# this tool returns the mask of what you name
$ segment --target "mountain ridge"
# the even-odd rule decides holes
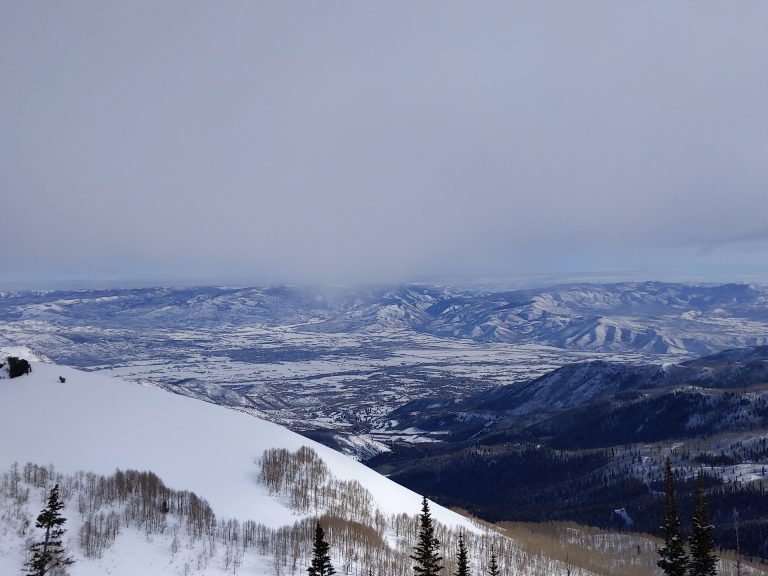
[[[497,292],[489,292],[422,285],[344,289],[293,287],[259,288],[159,288],[0,293],[0,319],[10,322],[57,322],[63,324],[136,329],[161,325],[172,328],[231,325],[293,326],[309,332],[375,332],[383,330],[402,329],[440,337],[466,339],[478,342],[531,343],[581,350],[695,354],[700,355],[728,348],[768,343],[768,287],[750,284],[694,285],[656,282],[630,282],[610,284],[567,284],[547,288]]]
[[[406,404],[385,416],[394,424],[389,434],[416,430],[423,441],[394,444],[391,451],[369,459],[367,463],[416,490],[432,485],[441,502],[464,507],[489,520],[543,521],[568,520],[608,528],[621,526],[611,513],[622,508],[634,528],[654,533],[659,524],[654,500],[663,492],[663,464],[668,457],[682,486],[679,491],[684,506],[689,506],[695,476],[704,476],[718,545],[735,547],[733,510],[739,510],[743,550],[768,559],[768,411],[768,345],[731,350],[676,364],[629,364],[603,361],[569,364],[528,382],[498,387],[460,399],[428,398]]]
[[[461,430],[468,421],[487,420],[495,428],[506,422],[516,426],[533,419],[542,420],[558,412],[604,400],[617,395],[650,390],[672,389],[683,386],[695,386],[700,388],[733,389],[768,383],[768,346],[757,346],[740,349],[733,349],[677,364],[634,364],[598,360],[581,363],[567,364],[545,375],[527,382],[497,387],[471,395],[460,401],[440,399],[427,399],[406,404],[386,416],[399,422],[401,426],[446,431],[447,423],[453,418]],[[429,407],[429,416],[418,417],[426,412],[425,407]],[[490,424],[483,424],[481,428],[488,431]]]

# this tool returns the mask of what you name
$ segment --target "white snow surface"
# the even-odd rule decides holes
[[[0,380],[0,438],[7,439],[0,443],[0,470],[7,470],[12,463],[52,464],[61,472],[72,473],[80,470],[111,475],[117,468],[153,471],[172,489],[192,491],[209,502],[217,516],[242,520],[248,519],[274,527],[293,523],[299,517],[257,482],[258,460],[269,447],[296,450],[302,446],[312,447],[337,477],[344,480],[357,480],[370,491],[380,510],[386,514],[397,513],[418,514],[422,497],[350,458],[277,425],[231,409],[109,377],[99,373],[89,373],[51,364],[33,362],[31,375]],[[442,523],[478,530],[469,520],[433,503],[433,516]],[[58,376],[63,376],[67,381],[60,384]]]

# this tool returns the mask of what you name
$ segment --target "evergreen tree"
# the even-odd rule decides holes
[[[660,527],[664,538],[664,545],[657,550],[660,557],[656,564],[669,576],[685,576],[689,564],[689,560],[684,541],[680,533],[680,521],[674,491],[674,475],[672,471],[671,462],[667,459],[665,465],[665,479],[666,489],[664,518],[663,523]]]
[[[463,533],[460,533],[458,542],[457,563],[457,569],[453,576],[469,576],[469,569],[467,551]]]
[[[487,572],[488,576],[500,576],[500,571],[498,566],[497,559],[495,552],[493,548],[491,548],[491,554],[488,566]]]
[[[689,539],[690,553],[690,576],[715,576],[717,572],[717,566],[718,558],[715,553],[715,548],[712,534],[714,527],[709,522],[708,509],[703,489],[703,479],[701,475],[697,479],[694,495],[694,511],[692,525],[692,533]]]
[[[59,485],[57,484],[50,490],[47,507],[41,511],[37,518],[36,527],[45,529],[45,533],[42,541],[36,542],[30,546],[29,551],[32,555],[25,565],[25,573],[32,576],[44,576],[48,574],[63,574],[66,566],[73,564],[74,560],[67,556],[62,543],[62,537],[66,530],[61,527],[67,520],[59,513],[64,506],[59,497]]]
[[[316,526],[313,547],[313,558],[310,566],[307,570],[310,576],[331,576],[336,572],[331,563],[331,559],[329,553],[330,545],[326,542],[323,530],[318,520]]]
[[[419,522],[420,526],[417,544],[411,557],[417,564],[412,567],[417,576],[438,576],[439,572],[444,568],[441,564],[443,559],[438,553],[439,541],[434,534],[434,528],[426,496],[423,496],[422,511],[419,517]]]

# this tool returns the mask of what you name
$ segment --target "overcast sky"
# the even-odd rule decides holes
[[[395,281],[450,276],[610,275],[643,278],[768,280],[768,2],[645,1],[361,2],[36,1],[0,0],[0,283],[63,280],[315,282]]]

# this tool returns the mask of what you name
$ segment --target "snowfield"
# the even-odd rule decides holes
[[[154,471],[171,488],[191,490],[209,501],[217,514],[231,518],[252,519],[275,527],[295,521],[295,515],[280,503],[269,500],[265,489],[256,482],[257,461],[268,448],[284,448],[294,451],[303,446],[311,446],[339,479],[356,479],[372,492],[378,506],[384,514],[417,514],[420,508],[421,496],[397,484],[350,458],[282,427],[230,409],[94,373],[88,373],[56,365],[32,362],[33,370],[29,375],[0,382],[0,437],[14,440],[0,444],[0,466],[5,469],[14,462],[52,463],[59,471],[70,473],[81,470],[110,475],[116,468]],[[471,525],[464,518],[435,504],[432,513],[439,521],[451,525]],[[59,383],[59,376],[64,376],[66,383]]]
[[[275,528],[294,523],[301,516],[258,482],[258,461],[266,449],[283,448],[294,451],[305,445],[313,449],[339,480],[358,480],[372,495],[376,506],[385,514],[418,514],[422,498],[350,458],[277,425],[231,409],[105,376],[50,364],[33,362],[31,375],[0,380],[0,462],[0,475],[14,463],[52,464],[59,473],[70,474],[81,471],[110,475],[118,468],[155,472],[168,488],[192,491],[209,502],[218,518],[250,520]],[[127,561],[132,540],[144,540],[138,533],[126,531],[100,560],[87,560],[78,555],[73,574],[109,574],[118,575],[184,573],[187,569],[168,561],[167,546],[144,542],[140,547],[145,557]],[[0,575],[18,573],[23,562],[23,544],[0,525]],[[479,533],[479,529],[463,517],[433,503],[433,516],[443,523]],[[68,502],[68,541],[76,539],[78,514]],[[28,507],[34,518],[43,506],[41,499],[32,498]]]

